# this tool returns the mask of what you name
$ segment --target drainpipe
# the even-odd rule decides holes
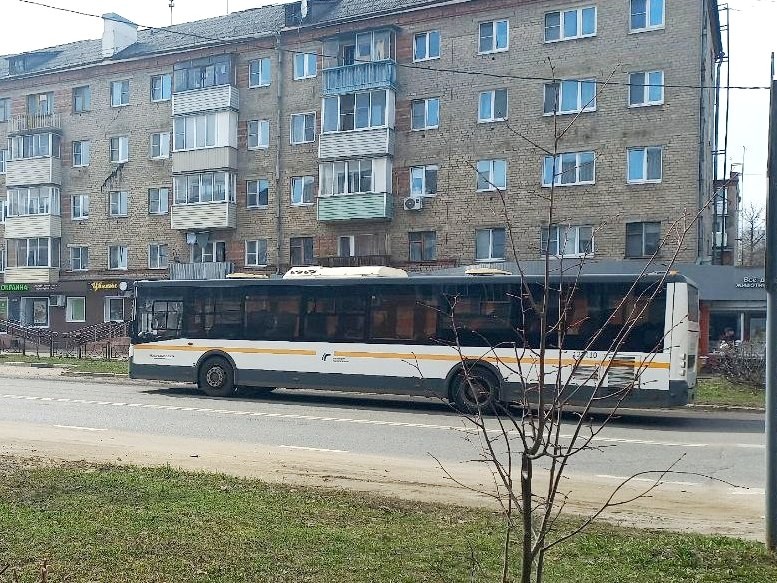
[[[275,169],[276,215],[276,274],[280,275],[281,269],[282,247],[283,228],[282,227],[282,189],[281,166],[282,137],[283,133],[282,128],[282,113],[281,109],[282,101],[282,84],[284,75],[282,70],[283,62],[283,53],[281,49],[281,33],[276,33],[275,38],[275,46],[277,58],[276,84],[277,90],[276,116],[277,126],[277,143]]]
[[[704,180],[705,145],[705,89],[699,89],[699,146],[698,153],[699,157],[698,178],[698,208],[702,209],[706,203],[705,198]],[[707,32],[706,20],[708,0],[701,1],[700,52],[700,87],[704,87],[706,79],[706,66],[705,68]],[[699,219],[697,226],[697,256],[696,263],[702,263],[704,252],[704,213]]]

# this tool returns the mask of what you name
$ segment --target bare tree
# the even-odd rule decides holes
[[[766,246],[765,217],[765,208],[752,202],[742,208],[740,212],[740,242],[741,254],[740,265],[747,267],[761,267],[765,266]]]

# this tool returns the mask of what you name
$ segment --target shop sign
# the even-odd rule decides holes
[[[761,289],[765,288],[765,278],[757,277],[743,277],[743,281],[741,283],[737,283],[736,286],[738,288],[756,289],[760,288]]]
[[[41,292],[47,292],[56,291],[58,288],[57,284],[34,284],[32,287],[32,291]]]
[[[24,283],[5,283],[0,285],[0,292],[27,292],[31,290],[31,285]]]
[[[107,291],[126,291],[128,287],[127,282],[123,281],[92,281],[89,285],[90,289],[94,292]]]

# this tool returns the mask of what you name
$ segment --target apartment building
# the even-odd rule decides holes
[[[0,58],[0,145],[0,199],[4,199],[0,318],[64,330],[128,317],[132,282],[140,278],[220,277],[229,272],[282,273],[291,265],[385,264],[414,269],[539,257],[546,248],[555,256],[612,259],[652,256],[679,217],[703,215],[683,240],[679,260],[705,263],[713,257],[713,217],[707,204],[714,187],[716,61],[723,57],[717,6],[705,0],[670,2],[663,0],[305,0],[159,29],[143,29],[115,14],[104,15],[104,37]]]

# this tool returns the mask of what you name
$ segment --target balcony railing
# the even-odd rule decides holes
[[[221,85],[172,93],[172,116],[188,115],[203,112],[223,110],[228,109],[239,110],[239,91],[236,87],[228,85]]]
[[[343,94],[370,89],[396,89],[396,63],[392,60],[382,60],[384,61],[366,62],[330,68],[323,70],[323,83],[322,92],[323,96]]]
[[[62,181],[62,163],[59,157],[42,157],[28,158],[6,161],[6,187],[42,184],[48,184],[61,185]]]
[[[50,113],[46,114],[24,114],[12,116],[10,119],[9,133],[21,133],[36,130],[61,130],[61,115],[57,113]]]
[[[191,204],[176,204],[171,207],[171,228],[177,230],[189,230],[193,231],[202,230],[235,229],[237,224],[236,217],[236,203],[227,201],[210,202]]]
[[[322,222],[328,222],[358,220],[391,220],[393,216],[393,196],[389,193],[358,193],[349,195],[322,196],[317,198],[317,219]]]
[[[362,255],[360,256],[343,256],[317,257],[317,263],[323,267],[351,267],[374,266],[391,266],[391,255]]]
[[[231,262],[204,262],[202,263],[170,263],[168,267],[169,277],[172,280],[202,280],[225,279],[227,275],[234,272],[234,264]]]
[[[382,156],[388,155],[393,156],[395,143],[394,129],[385,128],[372,128],[341,132],[323,133],[319,136],[319,159],[354,158],[359,157]]]

